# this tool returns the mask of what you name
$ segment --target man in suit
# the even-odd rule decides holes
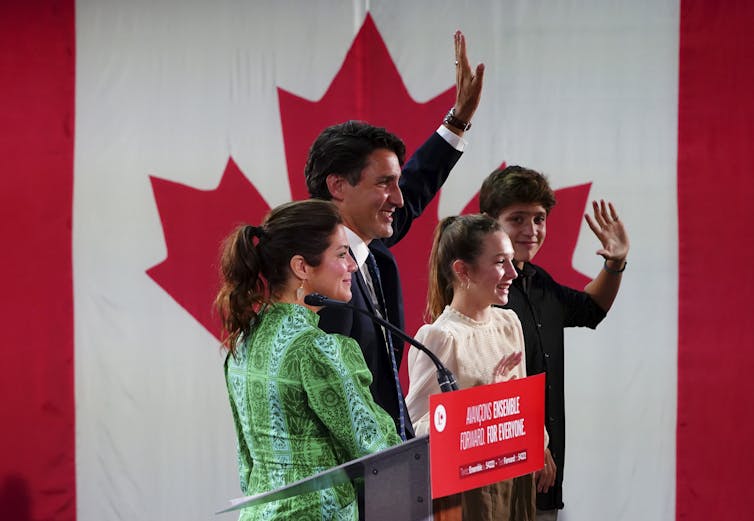
[[[456,62],[456,102],[441,125],[404,165],[405,147],[399,138],[385,130],[362,122],[351,121],[326,128],[311,146],[305,170],[307,186],[311,197],[333,201],[338,206],[346,226],[351,252],[359,267],[352,276],[352,304],[380,315],[399,327],[404,326],[402,293],[397,265],[389,249],[406,235],[413,220],[418,217],[439,190],[461,154],[465,143],[462,137],[469,126],[480,99],[484,67],[481,63],[472,71],[467,58],[464,37],[459,31],[454,34]],[[373,376],[371,390],[375,401],[393,417],[399,434],[404,439],[414,437],[397,374],[403,351],[402,341],[386,332],[367,317],[346,309],[325,308],[320,313],[319,326],[327,332],[340,333],[354,338],[360,345]]]

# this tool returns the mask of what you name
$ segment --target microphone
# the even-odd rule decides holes
[[[312,293],[304,296],[304,303],[311,306],[322,307],[337,307],[350,309],[356,311],[365,315],[375,322],[393,332],[404,341],[409,343],[430,357],[437,369],[437,377],[438,383],[442,392],[446,392],[458,390],[458,388],[455,377],[451,371],[446,367],[442,363],[432,351],[397,327],[384,319],[366,310],[342,301],[333,299],[317,293]]]

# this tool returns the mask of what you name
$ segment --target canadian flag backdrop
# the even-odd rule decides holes
[[[409,333],[420,325],[431,231],[439,217],[475,209],[481,179],[501,163],[525,165],[545,172],[559,195],[539,261],[560,280],[580,287],[600,270],[598,244],[581,217],[590,199],[612,199],[628,228],[633,244],[619,299],[597,331],[569,330],[566,337],[567,455],[564,520],[720,520],[750,510],[745,493],[754,468],[749,442],[754,436],[754,343],[750,329],[754,235],[749,211],[754,189],[749,158],[754,141],[753,4],[741,1],[478,0],[249,2],[7,0],[0,2],[0,215],[2,242],[0,492],[0,517],[10,520],[211,519],[228,498],[240,495],[235,460],[235,441],[223,378],[217,324],[209,308],[216,285],[218,241],[238,222],[258,222],[271,206],[306,196],[302,172],[308,146],[323,127],[347,119],[363,119],[395,131],[412,151],[435,129],[454,99],[453,31],[460,27],[467,36],[471,63],[486,63],[484,91],[466,150],[441,193],[396,250],[404,279]]]

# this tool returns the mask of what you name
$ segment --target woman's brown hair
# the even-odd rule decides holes
[[[222,242],[220,267],[221,287],[215,299],[214,306],[220,317],[223,328],[222,344],[234,355],[239,339],[248,337],[257,320],[261,306],[275,300],[276,295],[285,288],[291,274],[289,263],[293,255],[301,255],[309,266],[319,266],[323,252],[329,247],[330,239],[336,228],[342,221],[334,203],[318,200],[308,200],[288,203],[278,206],[269,213],[261,226],[240,225]]]

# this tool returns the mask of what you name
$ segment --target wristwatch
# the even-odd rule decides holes
[[[455,116],[455,112],[454,108],[451,108],[444,118],[443,123],[462,131],[466,131],[470,129],[472,125],[471,122],[465,122]]]

